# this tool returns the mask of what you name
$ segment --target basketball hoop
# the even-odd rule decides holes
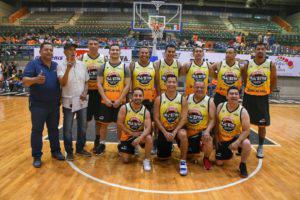
[[[159,11],[160,6],[164,4],[166,2],[162,1],[151,1],[151,4],[152,2],[155,6],[157,11]]]
[[[164,27],[163,24],[155,23],[151,24],[150,23],[150,27],[152,32],[152,38],[154,39],[161,38],[159,39],[163,38]]]

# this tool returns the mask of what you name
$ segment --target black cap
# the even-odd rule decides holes
[[[77,48],[79,46],[77,44],[73,43],[66,43],[64,46],[64,50],[71,48],[69,47],[73,47]]]

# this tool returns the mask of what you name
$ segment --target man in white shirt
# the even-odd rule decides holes
[[[88,84],[89,76],[86,68],[81,61],[75,59],[77,45],[72,43],[66,43],[64,47],[64,52],[66,59],[63,63],[58,66],[58,72],[57,72],[60,83],[62,87],[62,101],[64,117],[63,126],[64,145],[67,153],[67,160],[72,161],[74,158],[72,144],[72,128],[74,115],[76,114],[77,122],[77,131],[76,154],[89,157],[92,155],[84,149],[84,145],[86,134],[87,125],[86,120],[87,116],[87,102],[88,98],[87,94],[88,90]]]

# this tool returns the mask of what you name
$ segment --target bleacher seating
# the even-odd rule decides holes
[[[71,19],[74,14],[73,12],[35,12],[28,15],[25,19],[21,19],[21,21],[20,21],[22,25],[57,25],[62,23],[66,23]]]

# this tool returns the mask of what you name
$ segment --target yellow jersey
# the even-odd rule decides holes
[[[145,106],[142,105],[142,106],[139,111],[138,109],[137,111],[132,108],[130,103],[127,103],[125,104],[126,108],[126,112],[124,124],[126,128],[133,132],[142,132],[144,129],[144,125],[146,110]],[[126,141],[131,137],[132,137],[131,135],[123,131],[122,130],[120,140],[122,141]]]
[[[188,95],[194,93],[194,83],[197,82],[204,82],[205,84],[205,93],[206,93],[208,82],[209,74],[209,70],[207,62],[203,62],[201,66],[198,66],[194,61],[192,62],[191,63],[190,67],[188,70],[186,77],[186,90],[185,94]]]
[[[194,94],[192,94],[187,97],[188,108],[187,121],[187,131],[188,137],[192,136],[206,129],[208,125],[209,117],[209,105],[210,99],[211,98],[206,95],[198,102],[195,101]]]
[[[162,123],[162,124],[167,131],[171,131],[175,129],[179,122],[181,113],[182,103],[182,99],[183,97],[178,91],[174,99],[169,99],[165,92],[161,95],[160,110],[160,120]]]
[[[103,82],[103,87],[105,95],[110,99],[108,100],[114,101],[118,99],[120,97],[125,86],[125,64],[121,62],[118,65],[114,66],[111,65],[110,62],[106,62],[104,67]]]
[[[242,84],[240,68],[237,61],[236,60],[233,66],[229,66],[226,62],[227,61],[222,61],[221,64],[218,74],[217,81],[216,92],[226,97],[228,88],[232,86],[236,86],[240,91]]]
[[[219,130],[218,137],[221,142],[224,141],[229,141],[235,137],[237,135],[242,133],[242,123],[241,118],[243,106],[239,105],[234,111],[230,112],[227,107],[227,102],[224,102],[220,111],[218,114],[219,125]]]
[[[94,59],[89,56],[88,53],[84,53],[86,54],[83,54],[82,60],[87,69],[88,73],[90,78],[88,82],[88,89],[91,90],[98,90],[97,83],[97,74],[98,70],[105,62],[105,58],[103,55],[99,54],[97,58]]]
[[[164,59],[162,59],[160,60],[159,73],[159,86],[161,90],[162,91],[166,91],[166,76],[169,74],[174,74],[177,78],[178,81],[179,70],[178,67],[178,61],[174,59],[172,64],[170,65],[167,64]]]
[[[250,95],[262,96],[270,94],[270,84],[271,64],[271,60],[267,59],[266,59],[264,63],[257,65],[253,59],[252,58],[249,62],[247,72],[247,81],[245,89],[245,93],[249,94]]]
[[[147,100],[154,101],[155,97],[156,97],[155,82],[155,69],[153,63],[154,62],[149,62],[146,66],[142,66],[139,62],[135,62],[133,71],[132,75],[133,81],[133,88],[139,87],[139,88],[143,89],[144,93],[144,99]]]

